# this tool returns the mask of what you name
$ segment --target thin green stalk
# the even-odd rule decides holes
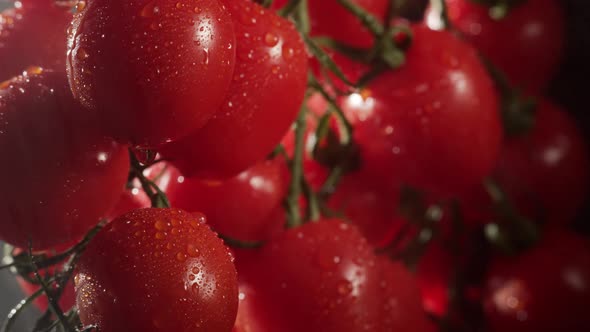
[[[295,123],[295,147],[294,156],[290,166],[291,166],[291,180],[288,193],[286,200],[288,214],[287,225],[290,228],[296,227],[302,224],[302,220],[299,205],[299,200],[302,190],[301,185],[303,177],[303,160],[305,144],[306,119],[307,111],[306,104],[303,104]]]
[[[381,36],[385,31],[383,26],[379,20],[374,16],[366,11],[362,8],[353,3],[349,0],[338,0],[338,2],[350,12],[355,15],[368,30],[375,36]]]

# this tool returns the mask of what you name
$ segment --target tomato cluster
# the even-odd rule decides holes
[[[279,331],[375,332],[452,330],[457,331],[587,331],[590,321],[583,309],[590,305],[590,244],[570,228],[585,203],[590,183],[588,147],[572,115],[543,95],[564,54],[565,19],[557,0],[434,0],[419,22],[405,21],[395,0],[189,0],[79,1],[22,0],[0,13],[0,150],[4,158],[0,172],[6,175],[0,193],[0,238],[11,247],[5,258],[24,291],[46,314],[36,323],[39,330],[61,325],[65,330],[254,332]],[[7,329],[21,308],[9,314]]]

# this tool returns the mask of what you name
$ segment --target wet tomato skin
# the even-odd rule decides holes
[[[173,206],[190,211],[199,211],[205,214],[211,227],[218,232],[231,238],[246,241],[261,241],[268,240],[276,228],[274,224],[278,221],[271,218],[274,210],[282,208],[281,203],[287,192],[288,184],[288,170],[283,160],[276,159],[261,162],[232,178],[224,181],[209,181],[178,176],[171,183],[168,189],[168,198]]]
[[[378,263],[381,277],[379,286],[382,292],[381,316],[380,318],[382,326],[379,331],[392,332],[405,330],[409,328],[413,331],[418,332],[433,332],[437,331],[436,327],[429,319],[423,309],[417,278],[404,266],[399,262],[393,262],[388,258],[384,257],[380,257]]]
[[[562,230],[550,229],[545,233],[545,237],[538,246],[516,257],[498,258],[491,264],[487,277],[484,305],[487,321],[492,332],[501,331],[544,332],[564,330],[571,331],[586,331],[590,329],[590,321],[586,309],[590,304],[590,290],[586,286],[590,281],[590,247],[586,239]]]
[[[72,15],[68,8],[60,7],[52,1],[22,0],[19,7],[3,10],[0,14],[0,81],[8,80],[12,77],[21,74],[28,66],[39,66],[60,71],[65,68],[66,54],[66,31],[72,19]]]
[[[359,331],[365,326],[374,326],[378,324],[377,315],[379,300],[377,296],[377,289],[379,274],[376,265],[376,258],[366,241],[354,227],[337,220],[322,220],[316,223],[308,223],[301,227],[289,230],[275,238],[263,248],[254,267],[245,272],[247,280],[256,291],[256,305],[251,308],[250,316],[263,321],[264,325],[271,327],[270,331]],[[254,321],[254,326],[262,323]]]
[[[454,27],[458,29],[466,39],[502,70],[515,85],[532,93],[538,93],[543,91],[557,70],[564,51],[565,29],[565,21],[560,2],[555,0],[536,0],[526,1],[512,8],[504,18],[495,19],[490,16],[489,7],[467,0],[447,0],[449,17]]]
[[[369,84],[366,89],[342,99],[340,103],[350,121],[355,127],[355,137],[361,149],[362,167],[374,175],[373,183],[389,183],[395,186],[405,184],[443,195],[454,194],[478,183],[492,171],[500,148],[502,133],[497,108],[497,97],[492,83],[473,48],[448,32],[433,31],[422,25],[414,25],[412,29],[414,34],[414,42],[407,52],[407,62],[395,71],[385,72]]]
[[[230,89],[220,109],[204,128],[179,141],[168,144],[161,149],[162,154],[174,164],[186,177],[197,177],[209,179],[224,179],[234,176],[264,159],[280,141],[294,120],[303,100],[307,79],[307,59],[303,43],[293,24],[287,20],[249,0],[225,0],[225,4],[232,17],[236,33],[236,65]]]
[[[0,238],[19,247],[27,248],[30,239],[34,249],[44,249],[79,238],[105,215],[123,191],[128,176],[129,162],[127,149],[106,138],[94,125],[94,121],[73,98],[69,90],[65,73],[41,70],[37,68],[2,84],[0,88],[0,116],[3,120],[0,125],[0,153],[7,162],[0,164],[0,173],[7,174],[0,192]]]
[[[235,62],[235,36],[232,22],[227,12],[218,0],[179,1],[175,0],[143,0],[130,2],[126,1],[88,0],[74,19],[68,39],[67,69],[73,93],[83,105],[98,112],[101,116],[101,122],[117,140],[147,147],[156,147],[164,143],[187,135],[194,130],[203,126],[218,109],[227,93]]]
[[[81,321],[86,325],[95,325],[102,331],[108,332],[115,331],[231,331],[236,315],[238,300],[237,274],[233,262],[233,257],[222,241],[206,224],[204,214],[192,214],[176,209],[153,209],[147,208],[133,211],[121,216],[106,226],[89,245],[79,263],[75,277],[76,292]]]
[[[494,175],[520,212],[532,218],[553,223],[558,222],[571,222],[576,216],[582,206],[587,196],[590,179],[590,158],[588,154],[588,147],[581,132],[577,126],[574,118],[559,106],[545,99],[539,99],[534,125],[528,133],[507,139],[502,149]]]

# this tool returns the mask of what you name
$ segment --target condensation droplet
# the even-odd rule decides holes
[[[273,47],[278,44],[279,40],[278,36],[272,33],[269,32],[265,34],[264,39],[265,44],[270,47]]]

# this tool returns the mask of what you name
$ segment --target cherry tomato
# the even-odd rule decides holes
[[[80,319],[84,325],[95,325],[101,332],[119,331],[231,331],[236,316],[238,300],[237,276],[231,253],[205,223],[204,215],[197,213],[192,215],[179,209],[140,209],[121,216],[106,226],[90,243],[79,263],[75,279],[75,283]]]
[[[382,292],[381,321],[382,328],[377,331],[387,332],[404,331],[408,330],[418,332],[432,332],[436,331],[436,327],[428,318],[423,310],[420,293],[416,277],[405,267],[399,263],[394,263],[384,257],[378,261],[380,268],[381,277],[379,286]]]
[[[114,204],[123,191],[128,176],[129,162],[127,150],[108,139],[95,129],[93,121],[74,99],[69,90],[65,73],[46,71],[37,68],[0,85],[0,153],[6,161],[0,164],[0,174],[6,174],[0,192],[0,237],[11,244],[26,248],[31,240],[34,249],[43,249],[78,238],[99,221]]]
[[[341,104],[350,121],[355,127],[355,138],[361,149],[362,166],[369,174],[373,174],[373,183],[393,183],[394,187],[402,183],[433,192],[444,194],[456,193],[476,184],[492,171],[500,146],[501,128],[497,109],[498,105],[493,85],[473,49],[450,33],[431,30],[421,25],[414,25],[414,41],[407,53],[407,62],[397,70],[384,73],[369,84],[365,90],[343,98]]]
[[[66,52],[66,31],[72,19],[72,15],[69,9],[57,6],[54,1],[23,0],[15,3],[15,8],[6,9],[0,13],[0,82],[22,73],[28,66],[39,66],[50,69],[61,71],[65,68]]]
[[[343,212],[346,217],[356,226],[372,245],[379,247],[384,247],[391,242],[402,226],[405,222],[397,213],[399,198],[398,193],[386,189],[378,188],[363,181],[363,177],[353,173],[344,177],[338,185],[336,190],[330,199],[329,205],[333,210]]]
[[[442,318],[447,313],[449,305],[449,288],[453,275],[452,257],[448,251],[441,247],[440,243],[435,242],[426,250],[425,254],[421,257],[417,267],[417,277],[424,308],[427,312]]]
[[[372,46],[373,40],[372,36],[368,30],[363,26],[360,20],[346,9],[336,0],[308,0],[309,13],[311,20],[311,29],[312,35],[331,37],[340,42],[345,43],[351,46],[368,48]],[[352,0],[351,3],[363,9],[377,18],[381,22],[385,20],[388,8],[389,0]],[[273,8],[280,8],[289,1],[285,0],[279,0],[273,2]]]
[[[69,37],[67,65],[70,82],[75,96],[85,106],[95,110],[100,114],[103,124],[116,139],[136,145],[156,147],[161,144],[187,135],[194,130],[203,126],[218,109],[227,93],[235,63],[235,35],[230,15],[218,0],[143,0],[128,2],[101,0],[88,0],[74,19]]]
[[[282,208],[281,203],[286,194],[288,185],[288,171],[283,160],[276,159],[259,163],[229,180],[223,181],[211,181],[187,178],[178,175],[168,189],[168,198],[173,206],[190,211],[199,211],[205,214],[211,227],[222,234],[238,240],[249,241],[259,241],[268,240],[275,230],[283,226],[279,219],[275,220],[269,218],[276,207]]]
[[[221,108],[206,126],[181,141],[169,144],[160,151],[187,177],[196,176],[206,178],[229,178],[263,160],[279,142],[294,120],[302,102],[307,81],[307,60],[304,47],[299,35],[292,23],[248,0],[225,0],[225,4],[232,15],[236,32],[236,48],[237,56],[232,85]]]
[[[531,0],[525,1],[510,10],[504,18],[495,19],[490,16],[490,8],[470,0],[447,0],[448,12],[452,25],[461,32],[463,36],[503,71],[514,83],[530,92],[537,93],[545,88],[556,71],[560,62],[564,48],[565,30],[565,23],[559,0]],[[431,12],[427,17],[427,21],[432,21],[436,14]]]
[[[380,304],[379,291],[379,273],[375,257],[366,241],[354,227],[339,221],[322,220],[316,223],[309,223],[281,234],[263,248],[254,268],[243,273],[252,273],[246,277],[251,286],[256,290],[257,304],[251,307],[250,318],[263,320],[264,325],[271,327],[268,331],[341,331],[360,331],[364,329],[379,331],[377,313]],[[261,322],[251,322],[258,327]]]
[[[537,217],[552,222],[567,222],[573,219],[583,204],[587,194],[590,179],[589,172],[590,164],[587,147],[582,134],[577,127],[574,119],[558,106],[546,100],[541,100],[538,106],[533,129],[526,135],[507,139],[502,151],[498,164],[495,176],[502,187],[507,193],[513,204],[523,213],[532,217]]]
[[[519,331],[523,332],[566,331],[590,331],[590,318],[586,312],[590,304],[590,249],[587,241],[574,235],[560,231],[548,232],[539,246],[519,256],[510,258],[499,258],[491,265],[487,279],[487,291],[484,304],[490,331]]]

